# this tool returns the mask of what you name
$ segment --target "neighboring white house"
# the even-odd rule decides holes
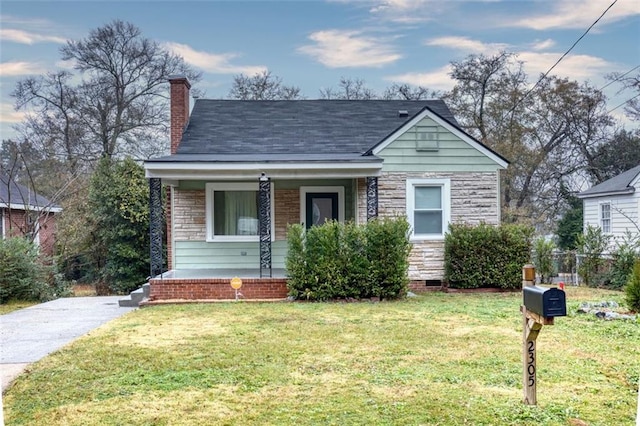
[[[600,227],[604,233],[612,236],[611,248],[616,247],[616,242],[620,242],[629,231],[636,236],[640,235],[640,164],[632,169],[599,184],[577,195],[583,200],[584,222],[584,230],[589,226]]]

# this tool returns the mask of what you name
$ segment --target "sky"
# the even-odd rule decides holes
[[[0,5],[0,138],[5,139],[16,135],[13,126],[23,118],[24,111],[14,111],[14,100],[10,95],[17,81],[28,76],[68,68],[72,65],[62,61],[59,50],[67,41],[85,38],[91,30],[118,19],[130,22],[139,27],[144,35],[183,57],[191,66],[202,73],[202,80],[195,85],[208,98],[226,98],[235,75],[242,73],[250,75],[267,70],[281,78],[284,84],[298,86],[307,99],[318,98],[320,89],[337,88],[341,77],[363,79],[368,87],[380,93],[393,83],[406,83],[445,91],[453,87],[449,74],[451,61],[461,61],[471,54],[491,55],[503,50],[516,53],[523,62],[532,84],[561,57],[615,0],[473,0],[428,0],[198,1],[61,1],[1,0]],[[613,72],[624,73],[640,66],[640,0],[617,0],[604,16],[550,73],[603,88],[613,114],[627,129],[639,126],[625,119],[621,104],[638,93],[620,91],[620,83],[609,84],[605,76]]]

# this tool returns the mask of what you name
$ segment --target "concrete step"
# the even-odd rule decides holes
[[[119,300],[119,306],[124,307],[138,307],[142,301],[149,298],[150,290],[150,285],[147,283],[142,286],[142,287],[132,291],[128,297]]]

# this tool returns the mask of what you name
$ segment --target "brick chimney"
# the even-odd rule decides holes
[[[182,76],[173,76],[169,78],[170,86],[170,120],[171,144],[171,154],[175,154],[181,141],[182,135],[189,118],[189,97],[191,85],[186,77]]]

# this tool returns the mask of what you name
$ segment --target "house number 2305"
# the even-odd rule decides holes
[[[528,379],[528,386],[530,387],[535,385],[535,375],[536,371],[535,364],[535,341],[528,341],[528,363],[527,367]]]

